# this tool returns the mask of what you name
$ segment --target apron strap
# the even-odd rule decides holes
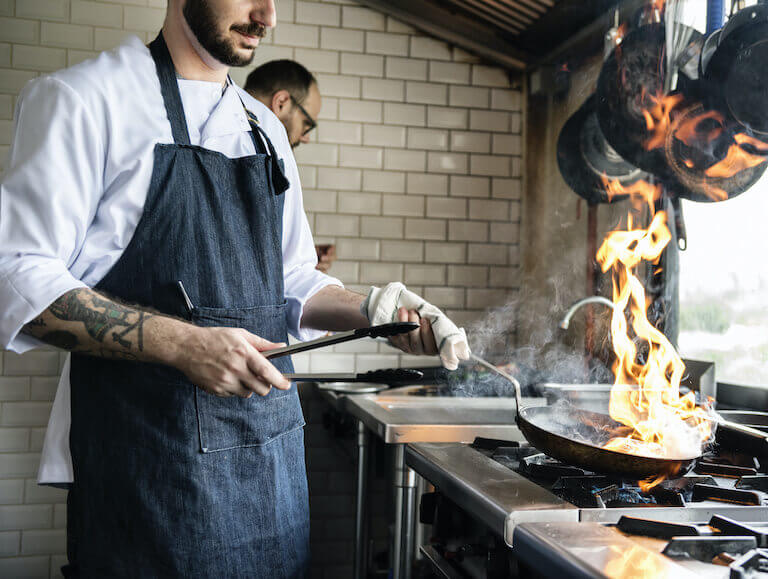
[[[165,41],[161,31],[154,41],[150,43],[149,48],[156,67],[167,115],[171,125],[174,142],[180,145],[190,145],[189,135],[185,115],[176,77],[175,69]]]
[[[279,195],[283,193],[290,187],[290,183],[284,172],[284,164],[283,160],[279,158],[270,139],[262,128],[256,115],[246,108],[240,97],[240,99],[251,127],[251,136],[257,151],[261,151],[269,156],[270,161],[267,165],[269,169],[269,177],[275,194]],[[266,143],[267,150],[263,149]]]

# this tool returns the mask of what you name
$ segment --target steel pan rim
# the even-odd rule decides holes
[[[573,447],[578,447],[592,451],[598,451],[606,456],[614,457],[618,460],[631,460],[639,465],[647,465],[649,474],[658,473],[661,466],[671,466],[676,463],[680,463],[683,474],[689,470],[697,460],[701,459],[701,454],[692,457],[672,458],[653,457],[621,452],[587,443],[570,439],[563,435],[551,432],[537,425],[530,419],[530,415],[543,414],[550,410],[550,407],[532,407],[521,409],[517,417],[518,426],[523,430],[524,426],[519,425],[521,421],[525,422],[531,429],[535,429],[543,435],[556,438]],[[577,409],[580,414],[590,414],[597,415],[598,413]],[[687,463],[691,464],[687,467],[683,466]]]

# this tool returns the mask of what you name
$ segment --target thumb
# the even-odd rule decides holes
[[[254,334],[248,333],[247,338],[248,342],[258,351],[265,351],[277,348],[286,346],[286,344],[282,342],[278,343],[270,341]]]

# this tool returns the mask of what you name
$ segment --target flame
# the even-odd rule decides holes
[[[622,185],[618,180],[609,181],[604,174],[601,177],[609,203],[619,196],[629,196],[633,206],[637,209],[643,204],[646,204],[652,212],[655,205],[655,201],[661,197],[662,188],[661,184],[657,185],[652,185],[642,179],[627,186]]]
[[[708,168],[705,172],[708,177],[715,178],[728,178],[744,170],[758,165],[766,161],[766,157],[751,154],[744,150],[741,146],[737,139],[737,143],[730,146],[727,154],[724,159]]]
[[[650,134],[643,146],[649,151],[664,146],[671,123],[672,112],[684,99],[683,95],[678,93],[670,95],[644,95],[644,101],[649,99],[652,105],[642,111],[646,124],[646,128]]]
[[[617,29],[615,41],[616,45],[620,44],[626,36],[628,31],[628,23],[624,22]]]
[[[708,143],[719,137],[724,132],[724,120],[721,114],[716,111],[706,111],[700,115],[685,119],[678,124],[674,132],[674,136],[689,147],[693,147],[702,142]],[[707,129],[705,125],[702,129],[702,122],[709,119],[715,121],[715,125]]]
[[[739,133],[734,136],[734,140],[740,145],[747,144],[753,147],[758,150],[760,154],[764,155],[768,155],[768,151],[763,147],[768,147],[768,144],[760,140],[745,133]]]
[[[649,322],[646,314],[648,306],[645,289],[636,274],[637,267],[644,261],[656,265],[671,237],[665,211],[656,212],[647,228],[636,227],[630,212],[627,230],[613,231],[606,236],[596,256],[603,272],[612,271],[614,309],[611,324],[611,333],[616,360],[613,367],[615,382],[610,395],[609,413],[614,420],[632,429],[628,435],[614,437],[603,447],[615,451],[659,458],[693,458],[700,454],[702,444],[710,439],[711,425],[708,408],[697,407],[694,392],[680,397],[679,387],[685,366],[667,337]],[[655,198],[658,193],[652,185],[639,180],[637,188],[646,188],[645,199]],[[642,481],[646,490],[663,480],[664,475],[650,481]]]
[[[760,140],[745,133],[732,134],[724,117],[716,111],[704,109],[701,104],[695,104],[678,115],[673,115],[677,103],[673,103],[670,96],[659,99],[652,99],[655,105],[645,112],[646,118],[652,120],[649,130],[651,134],[645,144],[648,149],[657,147],[670,135],[690,149],[686,152],[673,150],[672,154],[678,158],[682,170],[688,169],[690,173],[681,176],[683,184],[691,182],[691,187],[707,196],[715,202],[729,199],[729,193],[715,183],[717,179],[728,179],[745,170],[765,162],[768,155],[768,145]],[[696,157],[710,158],[713,152],[724,148],[730,142],[726,156],[708,167],[697,164]],[[750,146],[756,152],[750,152],[741,145]],[[682,155],[692,155],[688,159]],[[661,135],[666,131],[672,134]]]

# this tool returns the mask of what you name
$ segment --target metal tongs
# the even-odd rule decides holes
[[[420,324],[416,322],[396,322],[342,332],[317,339],[263,352],[267,359],[280,357],[366,337],[375,338],[384,338],[409,332],[419,328]],[[287,379],[296,382],[378,382],[388,384],[415,381],[423,377],[423,373],[413,369],[371,370],[365,373],[294,374],[284,374]]]
[[[392,336],[410,332],[419,328],[420,324],[416,322],[395,322],[385,324],[336,333],[332,335],[296,344],[269,350],[262,353],[264,357],[268,359],[280,357],[345,342],[367,337],[375,338]]]

